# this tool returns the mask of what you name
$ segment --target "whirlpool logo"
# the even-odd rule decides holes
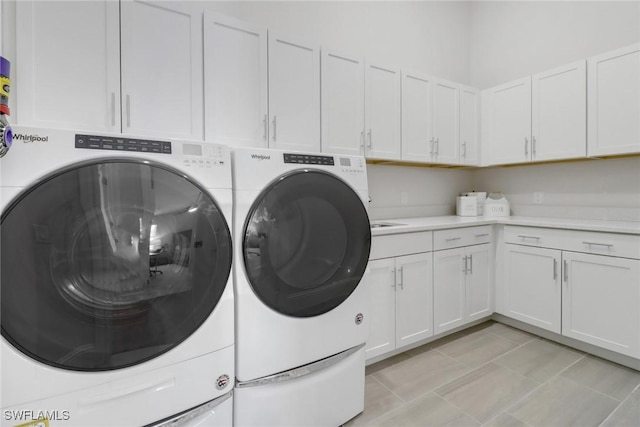
[[[49,136],[43,136],[36,134],[17,134],[13,135],[13,140],[16,141],[22,141],[23,143],[40,142],[48,142],[49,138]]]
[[[251,154],[251,158],[257,160],[270,160],[271,156],[269,155],[255,154]]]

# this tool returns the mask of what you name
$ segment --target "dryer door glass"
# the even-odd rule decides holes
[[[218,206],[206,191],[177,172],[162,166],[123,161],[77,165],[49,177],[23,193],[2,215],[1,232],[1,313],[2,335],[16,348],[35,360],[60,368],[88,371],[110,370],[134,365],[158,356],[181,343],[203,324],[218,304],[227,283],[231,266],[231,240],[228,226]]]
[[[267,188],[258,198],[251,208],[245,227],[243,246],[244,259],[247,276],[254,291],[264,304],[283,314],[298,317],[308,317],[322,314],[340,305],[356,288],[366,270],[371,242],[370,224],[366,210],[359,196],[346,183],[330,174],[319,171],[303,170],[282,176]]]

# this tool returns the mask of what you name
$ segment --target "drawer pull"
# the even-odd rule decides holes
[[[557,268],[558,264],[557,259],[554,258],[553,263],[553,279],[556,280],[557,280],[558,276],[557,273]]]
[[[594,242],[583,241],[582,243],[585,245],[592,246],[603,246],[609,248],[611,248],[615,245],[611,244]]]
[[[450,242],[459,240],[462,238],[460,237],[452,237],[454,238],[449,238],[445,239],[446,242]]]
[[[538,236],[537,236],[517,235],[519,236],[516,236],[524,240],[529,239],[533,239],[537,241],[538,241],[542,238]]]
[[[477,238],[489,236],[489,233],[482,233],[484,234],[478,234],[474,236]]]

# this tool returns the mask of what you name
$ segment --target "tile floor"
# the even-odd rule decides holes
[[[550,427],[581,426],[640,426],[640,372],[583,353],[496,322],[490,321],[366,367],[365,411],[345,425],[350,427],[363,426],[539,426]]]

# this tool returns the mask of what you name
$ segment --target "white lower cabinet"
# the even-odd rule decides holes
[[[563,252],[562,334],[573,338],[636,358],[640,358],[640,260],[629,259],[581,253]]]
[[[370,260],[365,280],[370,296],[370,330],[365,351],[367,360],[420,341],[433,336],[433,323],[432,252],[420,252],[407,255],[393,256]],[[431,249],[431,232],[400,235],[373,237],[372,253],[374,257],[395,254],[421,247]]]
[[[492,314],[492,301],[489,276],[490,272],[490,243],[481,245],[444,250],[434,252],[434,333],[439,334]]]
[[[542,228],[507,226],[505,230],[503,284],[499,287],[503,293],[504,308],[502,314],[532,325],[609,350],[640,359],[640,236],[606,233],[547,229]]]
[[[506,315],[529,324],[557,333],[561,333],[561,288],[559,270],[559,265],[562,253],[558,250],[507,244],[504,260],[504,275],[507,285],[505,299]]]

